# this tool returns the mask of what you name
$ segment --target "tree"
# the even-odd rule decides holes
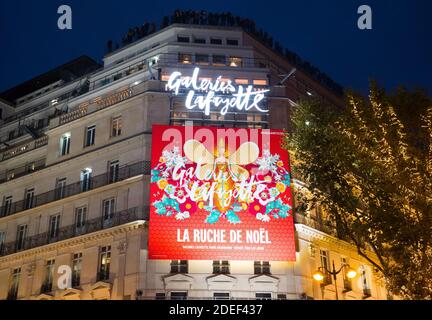
[[[306,182],[314,197],[308,201],[320,203],[347,239],[357,247],[358,253],[370,262],[382,275],[390,292],[406,299],[432,299],[432,101],[422,92],[412,93],[400,88],[396,94],[389,96],[373,82],[368,100],[351,92],[346,95],[346,108],[339,109],[317,100],[305,100],[296,107],[292,114],[293,132],[287,136],[286,145],[291,154],[293,170]],[[374,255],[366,254],[372,251]]]

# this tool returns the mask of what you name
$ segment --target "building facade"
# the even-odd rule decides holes
[[[319,207],[309,212],[295,211],[296,262],[264,261],[173,261],[148,259],[149,192],[152,124],[266,128],[289,130],[289,113],[301,97],[316,96],[338,106],[344,105],[339,96],[300,70],[296,70],[289,62],[240,28],[173,24],[149,36],[106,55],[102,66],[83,58],[45,75],[36,88],[28,85],[7,92],[0,101],[1,112],[0,189],[0,299],[306,299],[335,299],[337,290],[339,299],[388,299],[383,283],[366,260],[359,256],[354,246],[338,238],[335,227],[327,222]],[[214,79],[221,76],[239,84],[270,90],[264,104],[270,112],[240,111],[221,115],[217,110],[206,116],[201,110],[184,108],[185,97],[166,90],[166,82],[174,70],[189,76],[197,66],[201,77]],[[345,263],[358,271],[358,277],[351,281],[341,273],[336,282],[328,275],[321,284],[313,280],[312,275],[320,267],[330,267],[334,264],[337,269]],[[71,286],[60,290],[58,281],[64,271],[63,266],[71,267]],[[67,73],[75,76],[65,78],[63,70],[70,68]],[[302,188],[300,182],[294,181],[294,188]]]

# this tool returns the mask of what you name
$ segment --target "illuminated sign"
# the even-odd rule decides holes
[[[294,227],[292,215],[292,196],[290,186],[290,175],[288,153],[282,147],[283,131],[256,129],[245,129],[181,126],[164,126],[154,125],[152,132],[152,164],[150,190],[150,210],[149,255],[150,259],[193,260],[242,260],[295,261]]]
[[[231,80],[222,81],[222,76],[217,77],[215,81],[207,78],[201,79],[199,77],[200,68],[195,68],[191,77],[182,77],[181,73],[177,71],[171,74],[167,83],[167,89],[173,91],[177,96],[182,88],[188,90],[186,97],[186,101],[185,105],[187,109],[193,109],[197,108],[204,111],[205,115],[209,115],[212,106],[219,108],[221,115],[225,115],[232,107],[239,111],[243,110],[247,111],[253,109],[264,113],[269,111],[262,108],[259,104],[265,97],[265,93],[270,90],[255,90],[251,84],[245,87],[241,85],[234,86]]]

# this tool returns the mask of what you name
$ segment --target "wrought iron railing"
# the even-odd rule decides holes
[[[0,172],[0,183],[14,179],[34,172],[39,170],[45,167],[45,162],[46,162],[45,158],[30,162],[23,166],[17,167],[6,171]]]
[[[80,181],[73,183],[61,188],[61,193],[58,188],[57,188],[41,194],[34,196],[31,202],[31,207],[28,207],[29,202],[24,199],[0,208],[0,217],[8,216],[26,210],[68,197],[75,195],[110,184],[115,182],[120,181],[142,174],[150,174],[150,161],[141,161],[139,162],[124,166],[119,168],[117,178],[113,181],[108,172],[92,177],[84,183]]]
[[[103,215],[96,218],[85,221],[84,225],[77,228],[75,224],[70,225],[59,228],[57,237],[51,238],[49,232],[46,232],[27,237],[23,242],[22,246],[17,246],[17,241],[10,242],[3,245],[0,252],[0,256],[4,256],[45,245],[69,239],[79,236],[106,229],[121,225],[138,220],[149,220],[149,207],[136,207],[114,213],[110,219],[103,219]]]

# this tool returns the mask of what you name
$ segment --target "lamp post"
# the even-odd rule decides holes
[[[342,264],[342,265],[339,270],[336,271],[334,260],[332,260],[332,271],[328,270],[326,265],[323,266],[325,267],[319,267],[317,271],[313,274],[313,278],[317,281],[320,282],[324,279],[325,275],[321,270],[324,269],[325,274],[329,274],[333,277],[334,283],[336,296],[336,300],[340,300],[338,299],[337,280],[337,276],[341,271],[346,269],[346,277],[350,279],[353,279],[357,274],[358,273],[347,264]]]

